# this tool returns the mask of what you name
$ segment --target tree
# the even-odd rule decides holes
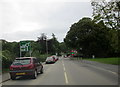
[[[60,51],[64,53],[68,51],[70,49],[66,46],[65,42],[61,42],[60,45]]]
[[[0,40],[1,43],[2,41],[2,51],[0,52],[1,54],[0,55],[2,58],[2,68],[8,68],[12,62],[16,57],[19,57],[19,43],[17,42],[9,42],[5,40]]]
[[[52,47],[53,51],[52,49],[52,54],[60,53],[60,49],[59,42],[57,40],[57,38],[56,38],[54,33],[52,33],[52,40],[51,38],[52,42],[52,45],[51,43]]]
[[[67,46],[71,48],[76,49],[83,54],[84,54],[85,57],[91,57],[92,55],[96,55],[98,57],[106,57],[109,52],[109,50],[110,46],[108,36],[109,38],[109,32],[108,34],[109,29],[104,25],[103,21],[101,21],[98,23],[97,24],[95,23],[94,22],[91,18],[82,18],[81,20],[76,23],[73,24],[70,28],[70,29],[67,34],[65,39],[64,40]],[[82,47],[82,51],[81,49]]]
[[[16,56],[14,57],[19,57],[20,55],[20,47],[19,42],[11,42],[11,52]]]
[[[57,39],[53,33],[52,34],[52,38],[51,39],[47,39],[47,37],[43,32],[40,37],[39,36],[37,41],[39,44],[39,52],[41,52],[43,54],[47,53],[48,55],[48,53],[51,54],[55,54],[60,52],[59,41],[58,43]]]
[[[106,0],[102,0],[98,2],[92,1],[91,4],[93,8],[93,14],[94,20],[96,23],[102,20],[107,26],[108,27],[110,28],[110,32],[109,30],[110,35],[109,40],[110,40],[110,44],[112,48],[110,54],[114,55],[115,56],[120,56],[119,53],[120,55],[119,44],[120,40],[119,36],[120,32],[120,1],[118,0],[112,0],[108,2],[104,1]]]
[[[100,0],[102,1],[95,1],[97,2],[93,1],[92,0],[91,4],[93,8],[93,14],[94,20],[95,22],[99,22],[99,21],[103,20],[105,24],[109,27],[113,29],[120,29],[120,23],[119,25],[120,21],[120,1],[116,0],[112,1],[114,0],[109,1],[111,2],[107,2],[104,0]]]
[[[40,37],[39,36],[37,42],[38,42],[40,46],[38,46],[39,48],[39,52],[41,52],[43,54],[47,53],[46,52],[46,43],[47,37],[43,32]]]

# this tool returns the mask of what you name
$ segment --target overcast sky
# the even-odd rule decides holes
[[[1,0],[0,3],[0,39],[4,39],[8,41],[12,41],[29,40],[37,40],[37,36],[38,37],[42,34],[40,33],[44,33],[49,37],[47,38],[51,38],[52,33],[54,33],[59,41],[61,42],[66,35],[69,30],[71,25],[76,22],[78,22],[81,18],[86,17],[91,17],[92,15],[92,8],[90,2],[90,0]]]

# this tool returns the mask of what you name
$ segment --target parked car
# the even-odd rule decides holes
[[[47,57],[45,62],[47,63],[45,64],[54,63],[55,63],[55,58],[51,56],[52,57]]]
[[[54,60],[56,61],[60,59],[55,55],[51,56],[56,59]]]
[[[12,80],[16,79],[17,76],[28,76],[28,75],[32,77],[34,79],[36,79],[38,74],[41,73],[43,73],[43,67],[42,63],[38,62],[38,59],[34,57],[23,57],[19,58],[16,58],[12,64],[11,63],[10,70],[10,76]]]

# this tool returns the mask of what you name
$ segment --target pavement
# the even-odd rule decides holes
[[[9,73],[5,73],[1,75],[0,76],[1,78],[2,76],[2,82],[4,82],[10,80],[10,76]],[[0,83],[1,83],[1,82],[0,81]]]
[[[116,82],[111,80],[114,79],[116,79],[117,73],[118,75],[118,66],[116,65],[105,64],[92,61],[88,61],[84,60],[83,61],[79,60],[75,61],[77,60],[70,60],[66,58],[66,59],[63,60],[65,61],[59,61],[55,64],[51,65],[48,65],[44,64],[45,68],[45,73],[37,78],[39,78],[40,79],[36,79],[39,81],[34,80],[30,80],[28,81],[32,81],[34,82],[30,84],[36,84],[34,83],[38,84],[47,85],[45,84],[49,85],[53,85],[53,83],[56,85],[60,85],[60,84],[64,85],[70,83],[70,85],[80,84],[85,85],[83,84],[101,84],[103,82],[102,80],[104,80],[104,82],[107,82],[103,84],[107,85],[106,84],[108,83],[113,84]],[[5,73],[1,75],[0,74],[0,79],[2,76],[2,82],[0,82],[1,83],[3,83],[7,81],[9,82],[4,84],[13,84],[13,83],[10,79],[9,73]],[[107,80],[109,79],[104,79],[103,74],[104,73],[107,78],[111,78],[109,77],[113,74],[116,75],[116,76],[109,81]],[[20,84],[22,83],[23,84],[26,84],[25,80],[21,81],[19,81],[19,83],[16,82],[16,84]],[[97,77],[100,79],[92,78],[92,76]],[[78,76],[81,72],[82,75],[80,77]],[[91,80],[87,78],[90,77],[91,79]],[[59,79],[57,78],[55,77],[59,77]],[[31,83],[27,81],[29,84]],[[95,83],[93,82],[95,81],[97,82]],[[98,81],[96,80],[100,80],[101,81]],[[76,75],[73,74],[77,73],[76,74]],[[64,75],[63,73],[64,71]],[[88,73],[89,71],[89,75]],[[106,71],[106,75],[105,73]],[[71,68],[72,67],[74,68]],[[78,69],[79,68],[81,69]],[[100,70],[97,70],[98,69]],[[82,70],[84,71],[81,71]],[[9,80],[11,81],[8,81]]]

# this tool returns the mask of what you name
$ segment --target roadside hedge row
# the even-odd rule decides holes
[[[14,57],[10,52],[6,50],[7,51],[2,51],[0,56],[2,60],[2,69],[8,68],[11,64],[14,59]]]

